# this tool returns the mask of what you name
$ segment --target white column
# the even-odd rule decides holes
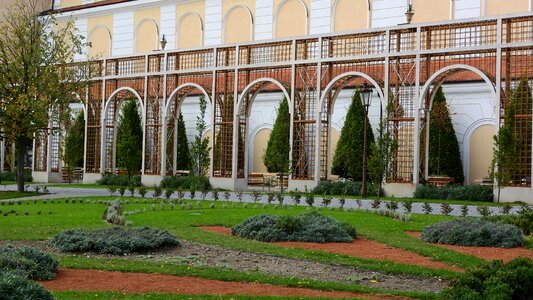
[[[88,22],[87,18],[80,18],[75,21],[75,25],[78,32],[77,33],[85,38],[86,42],[88,38],[88,30],[87,25],[88,27]],[[82,53],[76,53],[74,59],[77,60],[85,60],[87,57],[88,53],[88,49],[85,45],[82,50]]]
[[[326,33],[330,32],[331,14],[331,0],[312,0],[311,5],[310,28],[310,34],[319,34]]]
[[[407,9],[407,4],[405,0],[372,0],[372,16],[371,23],[373,28],[395,26],[406,22],[405,16],[405,12]]]
[[[205,0],[205,22],[204,45],[207,46],[214,45],[218,45],[222,43],[221,37],[222,35],[222,0]]]
[[[273,28],[272,24],[273,20],[273,0],[256,0],[255,23],[255,40],[273,39]]]
[[[134,51],[134,12],[121,12],[113,15],[113,28],[112,47],[112,51],[113,55],[132,55]]]
[[[168,6],[162,6],[160,9],[160,28],[161,34],[160,39],[164,35],[167,41],[167,44],[165,50],[171,50],[176,48],[176,5],[170,5]]]

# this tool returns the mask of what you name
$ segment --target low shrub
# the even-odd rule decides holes
[[[362,183],[360,182],[356,182],[349,180],[344,181],[322,181],[311,191],[315,194],[322,195],[339,195],[360,196]],[[368,186],[368,196],[377,196],[377,192],[380,186],[375,184],[370,183]],[[383,195],[383,191],[379,194]]]
[[[141,186],[141,176],[139,175],[135,175],[131,177],[131,182],[129,182],[129,180],[128,175],[103,174],[101,179],[97,181],[97,184],[100,185],[117,186],[124,187],[133,186],[137,187]]]
[[[48,254],[37,249],[26,247],[17,249],[8,247],[0,247],[0,272],[14,272],[29,279],[40,280],[46,280],[54,278],[58,267],[58,261]]]
[[[4,182],[5,181],[16,181],[17,174],[14,172],[1,172],[0,175],[0,181]],[[31,172],[25,172],[24,175],[24,182],[32,182],[33,179],[32,176]]]
[[[494,222],[471,218],[457,219],[449,221],[445,221],[429,225],[424,228],[421,235],[421,239],[427,242],[434,243],[438,243],[465,246],[482,246],[510,248],[515,247],[522,246],[524,242],[523,234],[519,228],[513,225]]]
[[[469,299],[473,300],[496,299],[531,299],[533,294],[533,261],[526,258],[516,258],[505,264],[499,260],[494,261],[484,266],[473,269],[467,270],[464,275],[453,282],[451,287],[445,290],[439,295],[441,299]]]
[[[522,211],[516,215],[508,215],[492,216],[484,218],[489,221],[500,222],[513,225],[521,229],[525,235],[533,235],[533,211]]]
[[[114,227],[110,228],[93,230],[72,229],[61,232],[52,239],[52,246],[58,250],[64,252],[85,252],[90,251],[105,254],[121,254],[147,251],[172,246],[179,246],[177,238],[166,231],[146,227],[140,228],[126,229]]]
[[[210,183],[208,178],[204,176],[195,176],[192,175],[188,176],[168,176],[163,178],[160,185],[161,188],[166,189],[170,188],[175,189],[184,189],[189,190],[192,188],[196,190],[206,191],[211,189]]]
[[[232,234],[246,238],[267,242],[291,241],[312,242],[317,242],[321,243],[330,242],[351,242],[356,236],[356,229],[348,223],[340,222],[330,217],[322,215],[317,212],[303,214],[294,216],[279,216],[261,215],[250,218],[232,228]]]
[[[456,185],[450,185],[443,187],[438,187],[431,185],[420,185],[416,190],[413,197],[417,199],[436,199],[459,200],[470,201],[489,202],[493,202],[493,190],[491,186],[468,185],[464,186]]]
[[[52,295],[39,284],[31,281],[26,278],[22,275],[17,273],[9,272],[0,272],[0,299],[9,299],[32,300],[51,300],[55,299]]]

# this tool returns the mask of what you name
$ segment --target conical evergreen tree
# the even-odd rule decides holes
[[[65,138],[64,145],[63,159],[67,171],[69,184],[71,182],[72,174],[73,170],[77,167],[83,167],[84,159],[84,145],[85,127],[84,114],[82,110],[76,117],[72,126],[68,129],[67,134]]]
[[[343,178],[359,181],[362,179],[362,168],[364,129],[364,110],[359,91],[357,89],[352,96],[352,101],[348,110],[334,156],[332,164],[332,173],[338,175]],[[367,117],[367,137],[369,153],[367,153],[370,158],[370,150],[374,141],[374,135],[370,123]]]
[[[269,173],[288,173],[290,168],[289,162],[290,146],[290,118],[288,100],[284,97],[282,101],[281,101],[277,110],[277,115],[272,132],[269,139],[265,153],[263,157],[263,161]]]
[[[444,175],[453,178],[455,183],[459,184],[463,184],[464,180],[463,168],[458,143],[446,103],[446,99],[441,87],[440,87],[434,96],[432,109],[430,113],[429,151],[429,175]]]
[[[176,166],[177,170],[191,170],[191,156],[189,150],[189,145],[187,137],[186,129],[185,124],[181,111],[179,114],[177,130],[177,143],[176,162]]]
[[[142,159],[142,142],[143,130],[136,100],[125,100],[122,110],[122,115],[120,116],[117,135],[117,163],[119,167],[126,169],[130,181],[133,174],[141,169]]]

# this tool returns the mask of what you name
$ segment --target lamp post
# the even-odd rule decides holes
[[[366,199],[367,195],[367,155],[368,151],[367,132],[367,126],[368,112],[371,102],[373,90],[368,85],[365,81],[360,92],[361,97],[363,102],[364,110],[364,130],[363,137],[364,135],[363,146],[363,162],[362,179],[361,196]]]
[[[167,44],[167,41],[164,34],[163,33],[162,39],[160,41],[161,50],[164,50]]]

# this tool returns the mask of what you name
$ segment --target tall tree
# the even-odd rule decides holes
[[[455,183],[459,184],[463,184],[464,180],[463,167],[460,155],[459,147],[447,105],[446,98],[440,86],[434,97],[433,102],[432,109],[430,113],[429,152],[429,173],[433,175],[444,175],[453,178]]]
[[[131,177],[133,173],[139,171],[142,166],[142,143],[143,131],[137,101],[133,99],[128,99],[123,102],[122,114],[119,119],[117,137],[117,163],[119,167],[126,169],[128,176],[128,181],[131,181]]]
[[[17,151],[17,190],[24,191],[24,164],[26,152],[35,134],[42,132],[49,133],[49,124],[53,122],[58,123],[68,117],[68,110],[64,109],[73,92],[79,91],[86,82],[89,73],[87,68],[65,68],[61,66],[71,62],[75,54],[80,53],[85,45],[81,36],[77,34],[73,22],[68,22],[60,27],[52,16],[37,16],[42,9],[36,0],[17,1],[5,14],[5,22],[0,25],[0,82],[0,136],[8,140],[14,141]]]
[[[63,161],[65,162],[68,175],[69,184],[71,181],[71,176],[74,168],[79,167],[83,167],[84,159],[84,147],[85,127],[84,114],[81,110],[77,115],[72,125],[68,128],[64,143]]]
[[[341,131],[341,135],[336,149],[332,164],[332,172],[341,177],[358,181],[362,179],[362,164],[363,150],[364,128],[364,122],[365,114],[359,91],[357,89],[352,96],[352,100],[345,119],[344,125]],[[367,129],[367,138],[369,149],[373,149],[374,137],[373,132],[367,117],[368,126]],[[372,155],[369,150],[369,157]]]
[[[177,170],[191,170],[191,156],[189,150],[189,145],[187,137],[186,129],[185,124],[181,111],[179,114],[177,130],[177,145],[176,162],[176,166]]]
[[[191,144],[190,152],[192,159],[192,170],[194,175],[201,176],[205,176],[208,171],[210,160],[209,154],[210,150],[209,143],[209,139],[203,136],[206,130],[205,118],[206,108],[207,107],[205,97],[200,95],[199,102],[200,114],[201,115],[197,116],[196,127],[197,134],[194,140]]]
[[[277,116],[267,146],[265,153],[263,157],[263,161],[268,171],[272,173],[278,173],[280,180],[280,186],[283,190],[283,175],[289,173],[290,167],[290,118],[288,101],[285,96],[280,103],[277,112]]]

